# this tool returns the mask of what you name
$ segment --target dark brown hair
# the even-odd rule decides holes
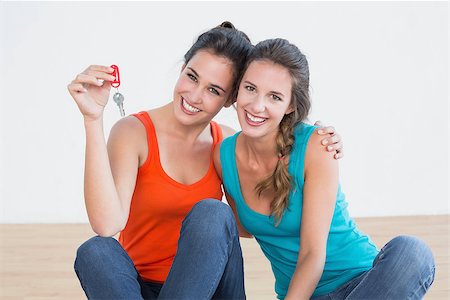
[[[184,56],[184,63],[187,64],[190,60],[198,51],[205,50],[210,52],[215,55],[221,56],[229,60],[233,66],[233,89],[230,94],[229,100],[235,100],[237,93],[237,83],[240,77],[246,62],[248,55],[252,49],[252,45],[249,38],[244,32],[237,30],[231,22],[225,20],[222,24],[203,33],[198,37],[196,41],[186,53]]]

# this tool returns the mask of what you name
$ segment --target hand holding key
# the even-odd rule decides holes
[[[108,66],[92,65],[81,73],[77,75],[75,79],[67,86],[70,94],[77,104],[80,111],[86,120],[97,120],[101,118],[109,97],[111,85],[103,82],[112,82],[117,78],[112,75],[114,69]]]

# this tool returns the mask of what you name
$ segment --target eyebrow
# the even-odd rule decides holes
[[[282,96],[283,98],[284,96],[285,95],[280,92],[274,91],[270,91],[270,93]],[[247,80],[245,81],[243,82],[246,83],[247,83],[254,86],[255,87],[256,87],[258,86],[253,83]]]
[[[212,87],[222,90],[225,94],[226,92],[223,88],[218,85],[214,84],[211,84]],[[200,75],[191,67],[186,67],[190,70],[199,78],[200,78]]]

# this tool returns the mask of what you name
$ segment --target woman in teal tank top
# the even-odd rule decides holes
[[[261,41],[253,49],[240,82],[237,98],[237,112],[242,131],[226,139],[215,150],[214,157],[216,168],[223,181],[229,203],[235,214],[241,236],[254,236],[271,265],[275,278],[275,291],[280,299],[421,299],[434,279],[434,259],[429,247],[415,237],[405,236],[396,237],[379,250],[369,237],[360,231],[348,214],[346,201],[338,181],[338,162],[333,158],[333,154],[322,149],[316,127],[304,123],[310,110],[309,87],[309,72],[307,60],[296,46],[283,39]]]

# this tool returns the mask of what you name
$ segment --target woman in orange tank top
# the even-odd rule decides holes
[[[184,56],[184,64],[174,89],[173,100],[164,106],[123,118],[112,127],[107,144],[103,132],[103,111],[109,97],[112,68],[104,66],[90,66],[67,86],[83,116],[86,133],[85,181],[84,189],[85,202],[90,224],[96,235],[78,248],[75,264],[75,270],[88,299],[209,299],[214,298],[245,299],[242,256],[234,217],[229,206],[221,202],[222,196],[221,182],[215,171],[212,158],[214,147],[223,137],[235,133],[232,129],[216,124],[212,120],[222,107],[231,105],[236,97],[236,84],[251,47],[248,37],[227,21],[202,34]],[[340,139],[332,127],[326,127],[324,133],[333,133],[331,139],[325,139],[323,144],[332,144],[335,150],[342,150]],[[111,238],[120,232],[119,240]]]

